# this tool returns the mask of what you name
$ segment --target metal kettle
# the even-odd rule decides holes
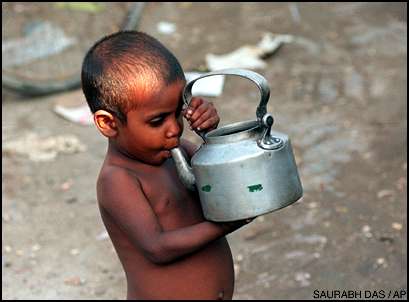
[[[257,73],[242,69],[226,69],[207,73],[187,83],[183,92],[183,100],[187,106],[191,101],[193,84],[198,80],[205,77],[216,75],[232,75],[244,77],[254,82],[260,90],[261,99],[256,111],[257,119],[230,124],[211,131],[205,134],[198,133],[205,141],[191,158],[191,167],[187,162],[181,149],[175,148],[170,151],[176,166],[179,178],[185,186],[192,190],[198,190],[201,204],[205,218],[212,221],[231,221],[249,218],[257,216],[286,207],[302,197],[303,191],[292,149],[289,137],[283,133],[272,131],[273,117],[265,110],[270,94],[270,90],[266,79]]]

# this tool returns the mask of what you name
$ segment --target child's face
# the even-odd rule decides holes
[[[120,146],[122,150],[126,152],[128,156],[132,157],[148,164],[159,165],[171,156],[169,150],[179,145],[179,139],[183,131],[183,122],[181,113],[183,105],[182,94],[185,81],[177,81],[170,85],[166,86],[162,86],[158,93],[143,96],[143,100],[138,104],[138,108],[127,113],[127,124],[118,126],[118,133],[117,142]]]

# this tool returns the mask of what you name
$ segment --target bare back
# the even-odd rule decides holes
[[[100,173],[97,187],[98,199],[102,218],[125,271],[128,283],[128,299],[222,299],[232,299],[234,284],[234,272],[231,251],[224,235],[212,240],[204,239],[210,231],[203,216],[197,193],[187,191],[178,178],[173,160],[168,159],[160,166],[151,166],[136,162],[120,160],[113,154],[108,154]]]

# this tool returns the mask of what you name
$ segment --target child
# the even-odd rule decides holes
[[[234,276],[232,256],[228,243],[224,236],[249,222],[248,220],[226,223],[216,223],[204,220],[197,192],[189,192],[180,182],[169,150],[180,145],[191,158],[196,148],[193,144],[180,138],[183,130],[182,114],[189,121],[193,129],[208,131],[217,127],[219,118],[213,104],[194,97],[188,109],[183,111],[182,91],[186,83],[183,71],[178,61],[160,42],[148,35],[137,31],[124,31],[107,36],[96,43],[85,56],[82,69],[82,88],[93,115],[95,124],[101,134],[108,138],[108,150],[97,181],[97,195],[101,216],[126,274],[128,299],[231,299],[233,294]]]

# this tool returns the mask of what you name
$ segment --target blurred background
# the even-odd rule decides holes
[[[14,3],[2,1],[2,299],[124,299],[126,295],[125,276],[100,218],[96,201],[95,182],[106,151],[106,142],[93,125],[79,85],[79,73],[84,53],[98,38],[121,29],[139,29],[157,38],[176,55],[188,76],[194,77],[197,73],[229,67],[248,68],[261,74],[269,81],[271,92],[267,110],[276,118],[273,129],[286,133],[291,139],[304,191],[304,198],[287,208],[258,217],[255,221],[228,236],[235,263],[236,285],[234,299],[296,299],[331,298],[332,291],[362,291],[362,298],[378,297],[381,292],[402,294],[393,298],[407,297],[407,3],[299,3],[291,2],[269,3],[190,3],[96,3]],[[235,77],[225,77],[206,84],[198,92],[215,104],[221,117],[221,124],[254,119],[259,97],[257,87],[249,81]],[[184,137],[200,144],[200,138],[186,127]]]

